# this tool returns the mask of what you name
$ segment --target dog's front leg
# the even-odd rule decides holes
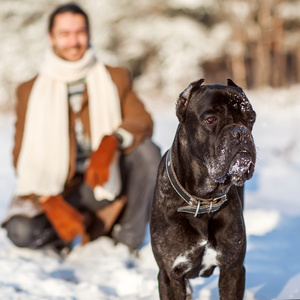
[[[187,283],[185,279],[180,280],[171,279],[168,275],[164,270],[160,270],[159,275],[158,273],[159,288],[160,300],[186,300],[191,299],[188,295],[186,287]]]
[[[245,286],[245,269],[243,265],[242,266],[238,265],[235,269],[220,268],[219,287],[219,296],[220,300],[242,300],[243,298]]]

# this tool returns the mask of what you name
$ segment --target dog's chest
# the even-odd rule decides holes
[[[201,269],[199,273],[199,276],[203,276],[205,273],[207,271],[214,267],[218,266],[218,259],[220,255],[215,249],[209,246],[206,246],[204,252],[202,259]]]
[[[174,260],[172,268],[177,274],[180,273],[185,274],[192,270],[194,267],[198,266],[199,270],[198,276],[206,276],[205,273],[211,269],[219,265],[220,253],[211,246],[206,240],[202,240],[195,246],[179,254]]]

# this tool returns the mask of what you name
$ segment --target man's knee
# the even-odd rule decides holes
[[[159,162],[160,162],[161,156],[160,148],[149,138],[146,138],[138,147],[138,151],[140,151],[145,162],[151,165],[153,164],[158,166]]]
[[[146,138],[148,139],[145,139],[139,144],[136,147],[132,152],[127,155],[125,155],[125,160],[128,160],[131,166],[135,166],[143,169],[148,171],[146,172],[151,172],[152,170],[156,173],[161,157],[160,149],[150,138]]]
[[[33,219],[28,218],[21,216],[16,216],[9,220],[5,226],[7,231],[7,234],[9,238],[16,246],[21,247],[30,247],[33,241],[33,231],[34,233]]]

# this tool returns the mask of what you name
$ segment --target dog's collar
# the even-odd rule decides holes
[[[166,157],[166,167],[168,178],[172,186],[179,196],[189,205],[177,208],[177,212],[182,212],[194,214],[195,217],[200,214],[210,213],[218,211],[223,204],[227,201],[227,193],[219,197],[207,199],[200,198],[192,195],[187,192],[180,183],[176,175],[173,165],[172,158],[171,149],[168,150]]]

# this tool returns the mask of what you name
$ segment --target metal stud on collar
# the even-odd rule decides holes
[[[195,218],[198,214],[200,207],[200,201],[198,201],[198,203],[196,211],[194,216]]]

